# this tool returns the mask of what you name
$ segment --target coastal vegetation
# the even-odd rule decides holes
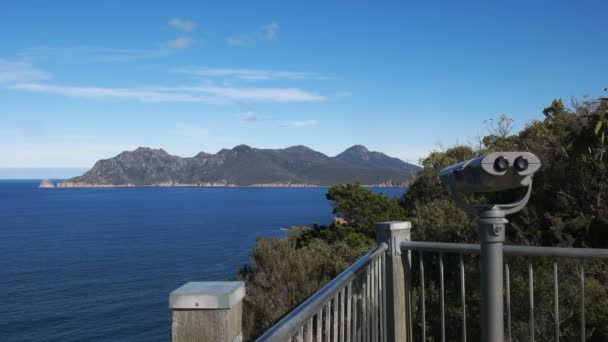
[[[608,98],[574,100],[567,106],[560,100],[555,100],[542,111],[543,118],[529,123],[519,132],[512,134],[512,120],[503,115],[488,123],[489,133],[475,144],[455,146],[431,153],[419,162],[423,166],[400,200],[373,193],[357,184],[335,185],[328,190],[327,197],[333,204],[333,211],[339,219],[325,226],[302,227],[295,229],[284,239],[259,239],[251,253],[251,263],[240,270],[238,277],[246,281],[247,293],[244,302],[244,332],[247,339],[257,336],[363,254],[374,246],[373,222],[407,219],[413,223],[412,236],[413,240],[477,243],[477,233],[474,221],[454,205],[438,180],[438,170],[451,164],[490,152],[504,150],[521,150],[533,152],[542,160],[543,166],[535,177],[532,198],[524,210],[510,217],[506,243],[520,245],[608,248],[608,158],[606,154],[608,129]],[[590,341],[608,341],[608,265],[604,262],[589,262],[585,264],[586,277],[587,336]],[[559,260],[560,303],[562,312],[561,333],[566,341],[575,338],[579,331],[577,260]],[[538,340],[552,339],[553,334],[551,260],[535,260],[536,336]],[[510,261],[513,328],[513,340],[527,340],[527,261],[514,258]],[[450,272],[446,273],[447,340],[458,340],[460,332],[460,301],[457,275]],[[467,290],[467,317],[470,322],[479,321],[479,257],[466,256]],[[427,336],[438,341],[440,323],[437,280],[430,276],[427,285]],[[470,201],[506,201],[515,194],[508,192],[491,199],[488,195],[469,197]],[[437,259],[430,255],[425,257],[426,272],[430,275],[438,275]],[[414,334],[419,335],[421,330],[417,304],[414,304]],[[468,334],[473,340],[480,335],[478,324],[468,324]],[[457,266],[457,257],[445,260],[447,269]],[[413,303],[419,303],[418,294],[414,290]],[[415,288],[418,277],[415,273],[413,279]],[[416,254],[412,263],[417,264]]]

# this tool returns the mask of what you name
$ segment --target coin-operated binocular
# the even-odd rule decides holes
[[[529,199],[532,187],[532,175],[540,169],[541,163],[538,157],[528,152],[496,152],[452,165],[441,170],[439,176],[441,181],[457,204],[468,213],[477,215],[480,210],[487,210],[491,207],[501,210],[507,215],[521,210]],[[513,189],[527,186],[528,192],[519,200],[510,204],[493,204],[472,208],[463,201],[459,194],[478,192],[496,192]]]
[[[531,195],[533,174],[541,168],[541,162],[535,155],[527,152],[495,152],[443,168],[439,176],[441,181],[458,206],[470,214],[477,216],[481,255],[482,322],[482,341],[487,342],[504,341],[503,273],[503,245],[505,238],[505,226],[508,222],[504,216],[520,211],[527,203]],[[516,201],[508,204],[490,204],[472,207],[459,196],[463,193],[483,192],[481,193],[496,192],[527,187],[526,194]]]

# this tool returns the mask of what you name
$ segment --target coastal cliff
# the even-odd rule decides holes
[[[412,180],[419,167],[388,156],[382,153],[369,151],[363,146],[355,145],[333,158],[304,146],[295,146],[283,149],[256,149],[243,144],[230,149],[224,149],[215,154],[201,152],[193,157],[184,158],[172,155],[163,150],[141,147],[133,151],[125,151],[114,157],[96,162],[92,169],[79,176],[58,183],[57,188],[124,187],[307,187],[328,186],[339,183],[349,183],[358,182],[366,186],[405,186]]]

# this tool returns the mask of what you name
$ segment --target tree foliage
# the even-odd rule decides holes
[[[297,241],[301,230],[297,229],[291,231],[288,237],[282,239],[274,238],[259,238],[250,254],[251,264],[243,267],[239,272],[237,279],[246,281],[246,295],[244,299],[243,316],[243,328],[245,341],[251,339],[261,334],[288,312],[308,297],[373,247],[373,243],[364,244],[354,248],[343,242],[329,243],[317,238],[311,239],[305,247],[297,248]]]
[[[490,129],[490,134],[482,138],[478,147],[458,146],[432,153],[422,161],[423,168],[400,201],[414,224],[412,235],[414,240],[478,243],[475,223],[453,204],[437,179],[439,170],[451,164],[495,151],[523,150],[537,154],[544,166],[535,176],[532,198],[525,209],[509,218],[511,222],[507,230],[507,244],[608,248],[608,207],[606,201],[608,194],[608,161],[605,156],[606,148],[601,133],[608,108],[608,100],[601,98],[596,100],[573,101],[569,108],[559,99],[543,110],[544,119],[532,122],[516,135],[505,134],[505,127]],[[587,298],[604,298],[603,304],[587,301],[588,336],[593,340],[608,340],[608,309],[606,305],[607,287],[598,285],[608,283],[608,268],[605,262],[593,262],[586,265],[588,274],[586,292]],[[551,260],[535,260],[535,282],[537,338],[541,340],[553,338]],[[564,320],[561,325],[563,338],[577,337],[579,313],[575,309],[578,296],[577,262],[560,259],[560,296]],[[515,310],[513,326],[515,340],[527,340],[527,263],[514,257],[511,266],[511,290]],[[473,257],[466,263],[467,283],[467,314],[471,322],[479,320],[479,259]],[[440,321],[437,283],[432,278],[428,283],[427,335],[437,340]],[[458,293],[453,293],[446,296],[448,311],[448,332],[450,340],[459,338],[459,319],[460,305]],[[478,195],[466,197],[472,201],[506,201],[516,195],[508,192],[499,196]],[[459,274],[447,273],[445,281],[448,288],[459,290]],[[436,256],[425,256],[427,272],[434,275],[438,273]],[[459,260],[446,258],[446,269],[457,268]],[[479,336],[479,326],[469,325],[469,336]],[[505,118],[500,118],[493,123],[504,125]]]
[[[347,224],[357,229],[361,233],[374,237],[373,224],[377,222],[405,219],[405,211],[399,205],[397,199],[388,197],[381,193],[375,193],[364,188],[357,184],[341,184],[330,187],[326,195],[327,199],[334,203],[333,209],[333,213],[347,221]]]

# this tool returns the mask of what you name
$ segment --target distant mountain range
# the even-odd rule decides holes
[[[399,186],[408,184],[420,167],[380,153],[369,151],[364,146],[354,145],[333,158],[304,146],[295,146],[282,149],[256,149],[243,144],[230,149],[223,149],[215,154],[201,152],[193,157],[184,158],[168,154],[165,150],[141,147],[133,151],[125,151],[112,158],[100,160],[91,169],[80,176],[60,182],[57,187],[119,187],[142,186],[258,186],[265,187],[328,186],[333,184],[358,182],[368,186]],[[44,187],[50,187],[47,182]]]

